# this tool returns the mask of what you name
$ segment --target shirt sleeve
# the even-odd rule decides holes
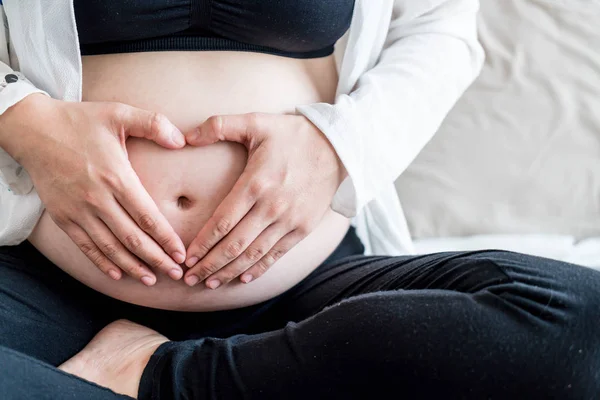
[[[37,93],[41,93],[48,94],[36,87],[24,76],[20,73],[14,70],[11,66],[17,63],[11,63],[8,23],[4,11],[1,0],[0,1],[0,22],[2,23],[0,31],[0,116],[9,108],[30,94]]]
[[[26,171],[8,154],[0,147],[0,246],[19,244],[25,240],[34,228],[42,213],[44,207],[38,196]],[[1,20],[0,33],[0,115],[28,95],[34,93],[46,93],[36,87],[19,72],[13,69],[9,54],[8,26],[3,8],[0,0],[0,16]]]
[[[34,93],[40,93],[47,94],[46,92],[36,87],[24,76],[20,72],[16,71],[11,67],[8,25],[3,7],[0,0],[0,21],[2,24],[0,31],[0,115],[27,96]],[[33,185],[25,170],[0,147],[0,190],[10,190],[13,194],[20,195],[25,195],[30,193],[33,189]]]
[[[353,87],[348,94],[339,95],[334,104],[320,103],[297,107],[297,111],[313,122],[329,139],[348,172],[348,176],[339,188],[332,202],[332,210],[352,218],[385,187],[391,185],[409,165],[439,128],[443,120],[458,99],[480,72],[485,57],[477,39],[476,18],[479,7],[479,0],[395,0],[391,19],[382,51],[371,67],[353,81],[351,74],[342,63],[341,75],[349,74]],[[349,44],[356,47],[345,50],[352,52],[365,45],[362,38],[353,38],[350,32]],[[361,28],[361,35],[366,38],[381,26]]]
[[[0,62],[0,116],[8,109],[30,94],[37,93],[47,93],[36,87],[19,72],[14,70],[7,64]]]

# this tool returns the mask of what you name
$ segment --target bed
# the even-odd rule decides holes
[[[415,241],[417,252],[422,254],[435,252],[452,251],[466,251],[486,249],[499,249],[512,251],[560,260],[585,266],[600,270],[600,237],[593,237],[578,241],[573,236],[536,234],[526,235],[479,235],[467,237],[446,237],[419,239]]]
[[[487,57],[482,74],[447,117],[438,133],[398,181],[397,187],[418,252],[495,248],[511,250],[568,261],[600,269],[600,29],[600,3],[581,0],[482,0],[478,29]]]

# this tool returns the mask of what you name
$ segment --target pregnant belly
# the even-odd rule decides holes
[[[84,100],[117,101],[164,113],[182,130],[189,129],[213,114],[256,112],[290,112],[297,104],[320,101],[330,101],[334,91],[335,71],[331,59],[307,60],[292,60],[265,55],[242,53],[143,53],[143,54],[84,57]],[[149,307],[186,311],[211,311],[238,308],[262,302],[289,289],[313,271],[338,245],[349,225],[345,218],[329,210],[315,231],[282,258],[261,278],[249,284],[242,284],[237,280],[214,291],[199,285],[191,289],[183,283],[158,274],[158,283],[151,289],[128,277],[116,282],[103,275],[53,222],[45,213],[29,239],[34,246],[60,268],[93,289],[120,300]],[[220,143],[202,148],[187,147],[176,151],[167,150],[143,139],[129,139],[127,143],[129,158],[144,186],[187,246],[229,191],[243,170],[247,155],[243,146],[232,143]],[[169,74],[163,73],[168,64]],[[157,81],[157,75],[165,78]]]

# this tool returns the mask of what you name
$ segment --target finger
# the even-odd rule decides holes
[[[194,129],[185,133],[186,140],[189,145],[198,146],[203,146],[212,144],[218,141],[230,141],[245,144],[253,137],[260,132],[259,125],[264,116],[263,114],[253,113],[248,114],[213,116],[208,119]]]
[[[245,283],[249,283],[257,279],[267,272],[269,268],[295,246],[303,240],[307,236],[300,233],[296,230],[291,232],[285,236],[268,251],[263,258],[241,275],[241,281]]]
[[[285,228],[284,224],[277,223],[270,226],[261,233],[248,247],[243,254],[214,274],[206,278],[206,285],[210,288],[215,288],[230,282],[242,274],[259,261],[288,233],[288,229]],[[212,283],[216,281],[218,284]]]
[[[204,258],[217,243],[232,231],[235,226],[241,221],[254,205],[261,189],[254,184],[249,182],[250,174],[244,171],[230,192],[216,209],[212,216],[202,228],[196,237],[188,247],[186,265],[191,268],[195,266],[198,261]]]
[[[102,220],[120,241],[119,243],[127,254],[134,254],[142,261],[154,269],[163,271],[175,280],[179,280],[183,275],[183,269],[165,254],[155,241],[139,228],[123,208],[115,202],[111,208],[107,213],[100,215]]]
[[[71,223],[70,226],[64,228],[64,231],[90,261],[105,274],[114,280],[120,280],[122,276],[122,273],[119,267],[117,266],[104,255],[85,231],[75,223]]]
[[[171,149],[178,149],[184,147],[186,142],[185,138],[181,131],[162,114],[124,105],[119,110],[119,116],[125,130],[125,134],[128,136],[143,138],[153,141],[159,145]]]
[[[133,278],[140,281],[147,286],[153,286],[156,282],[156,277],[153,272],[131,254],[113,234],[105,224],[98,218],[93,221],[89,221],[87,225],[83,227],[100,251],[113,263],[122,269],[126,273]]]
[[[265,216],[264,210],[259,207],[254,207],[225,238],[224,238],[204,257],[194,267],[187,271],[185,280],[188,285],[193,286],[207,277],[215,273],[241,255],[247,248],[278,216]],[[221,285],[216,283],[216,287],[210,287],[214,289]]]
[[[185,255],[186,251],[182,241],[171,226],[141,183],[137,175],[133,170],[127,174],[126,181],[126,185],[115,189],[114,194],[118,202],[127,212],[133,219],[138,226],[152,238],[167,253],[155,260],[148,260],[143,257],[144,246],[139,246],[132,252],[136,255],[141,258],[152,266],[167,272],[174,268],[178,268],[177,263],[183,263],[185,260]],[[171,259],[166,255],[171,255]]]

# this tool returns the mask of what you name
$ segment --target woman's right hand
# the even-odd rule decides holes
[[[47,211],[55,222],[96,266],[113,279],[121,279],[122,271],[150,286],[156,282],[156,276],[147,266],[163,271],[176,280],[182,278],[183,270],[177,263],[184,263],[186,251],[184,245],[143,186],[129,162],[125,144],[128,136],[147,138],[168,149],[179,149],[186,145],[181,132],[164,116],[118,103],[104,102],[66,102],[53,99],[41,94],[32,94],[0,115],[0,146],[27,170]]]

